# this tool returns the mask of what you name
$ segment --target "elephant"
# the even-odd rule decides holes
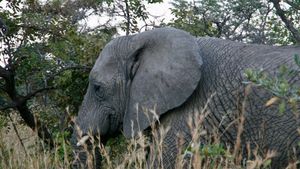
[[[141,132],[147,131],[153,124],[159,128],[163,126],[170,126],[164,138],[163,163],[164,168],[173,168],[178,152],[178,133],[183,139],[183,145],[188,145],[192,138],[191,133],[191,128],[188,123],[188,117],[193,116],[205,108],[208,113],[205,117],[203,125],[207,132],[219,131],[222,144],[234,147],[237,137],[241,139],[242,150],[245,155],[247,142],[252,149],[259,147],[259,152],[266,152],[266,150],[277,150],[277,156],[272,159],[272,168],[284,168],[293,157],[299,158],[299,152],[297,145],[300,139],[297,129],[299,125],[299,119],[291,109],[287,108],[284,113],[279,113],[277,102],[270,106],[266,106],[266,102],[275,95],[261,87],[253,85],[247,94],[246,89],[248,80],[244,73],[246,69],[262,70],[272,76],[277,76],[280,65],[284,64],[293,69],[297,69],[292,56],[300,53],[300,47],[292,46],[273,46],[243,43],[209,37],[195,37],[182,30],[168,27],[154,29],[137,34],[115,38],[105,46],[92,69],[89,76],[89,84],[76,120],[76,123],[81,130],[81,134],[75,132],[72,138],[75,149],[74,153],[78,155],[78,150],[85,141],[90,139],[88,132],[93,136],[98,134],[104,139],[112,137],[116,134],[122,132],[126,138],[134,138]],[[241,112],[244,117],[243,131],[239,136],[237,126],[234,122]],[[288,79],[291,84],[299,85],[299,76]],[[84,161],[86,157],[82,154],[78,157]],[[155,114],[148,110],[155,110]],[[100,166],[99,161],[95,166]]]

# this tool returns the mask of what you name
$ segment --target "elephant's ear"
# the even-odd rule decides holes
[[[130,98],[126,113],[125,114],[123,124],[124,133],[126,137],[132,137],[136,135],[138,131],[142,131],[148,127],[154,122],[158,120],[160,116],[168,111],[181,105],[189,98],[196,88],[199,82],[201,75],[201,70],[202,60],[198,50],[196,39],[186,32],[170,28],[162,28],[149,31],[136,35],[132,38],[132,44],[141,52],[132,52],[137,54],[139,66],[132,80],[130,91]],[[146,109],[151,110],[155,111],[146,111]]]

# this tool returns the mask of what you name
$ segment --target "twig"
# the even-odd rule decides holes
[[[80,66],[82,65],[76,65],[74,66],[70,66],[61,68],[61,69],[56,72],[52,74],[47,76],[46,79],[48,81],[53,79],[57,76],[58,76],[65,71],[70,70],[78,70],[86,72],[90,72],[92,68],[92,67],[84,65]]]
[[[12,108],[16,108],[16,105],[14,103],[10,103],[10,104],[0,107],[0,111],[2,111]]]
[[[42,88],[35,91],[26,95],[23,99],[25,99],[22,101],[26,101],[30,99],[38,94],[42,92],[52,90],[56,88],[54,87],[44,87],[46,88]]]
[[[130,31],[130,25],[131,21],[129,20],[131,20],[130,15],[130,11],[129,7],[130,9],[128,2],[128,0],[123,1],[125,2],[125,4],[126,10],[125,8],[126,12],[127,13],[124,13],[126,17],[126,35],[129,35]]]

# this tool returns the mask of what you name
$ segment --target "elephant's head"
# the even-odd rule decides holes
[[[88,131],[103,136],[108,136],[122,129],[126,137],[130,137],[135,136],[137,132],[147,128],[163,114],[181,105],[189,98],[196,88],[199,82],[201,75],[200,68],[202,64],[202,60],[198,50],[197,42],[195,38],[186,32],[171,28],[161,28],[131,36],[117,38],[108,43],[97,60],[89,76],[89,85],[77,119],[77,123],[82,131],[84,136]],[[145,111],[145,108],[155,109],[156,114],[152,113],[154,111]]]

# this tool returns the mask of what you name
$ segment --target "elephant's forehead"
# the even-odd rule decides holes
[[[108,43],[102,51],[95,64],[90,74],[90,79],[95,81],[98,82],[106,82],[112,80],[112,79],[117,73],[121,66],[124,65],[127,56],[129,51],[128,49],[130,46],[129,42],[125,40],[128,37],[120,37],[115,39]]]
[[[105,82],[110,81],[117,70],[117,59],[112,55],[108,55],[110,54],[106,53],[102,54],[101,55],[97,60],[90,73],[90,80],[92,80],[98,82]]]

